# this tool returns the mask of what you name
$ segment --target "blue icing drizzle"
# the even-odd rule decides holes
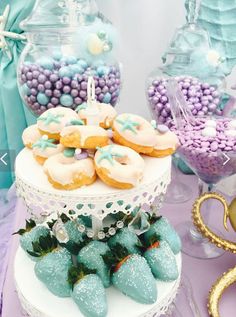
[[[47,113],[49,114],[41,116],[38,119],[38,121],[44,121],[44,124],[47,125],[51,124],[52,123],[60,123],[59,117],[60,118],[65,116],[63,114],[59,114],[55,115],[51,113]]]
[[[122,131],[130,130],[131,131],[136,134],[137,134],[137,128],[139,125],[139,123],[131,120],[129,115],[126,120],[115,119],[117,120],[115,121],[122,125]]]
[[[78,112],[87,108],[87,103],[83,103],[77,107],[75,111]]]
[[[50,147],[51,148],[56,148],[57,146],[58,145],[54,144],[55,140],[53,139],[45,139],[43,136],[42,138],[35,143],[34,143],[32,147],[35,148],[42,148],[40,149],[44,150]]]
[[[112,153],[112,149],[113,147],[112,145],[108,147],[107,150],[103,148],[99,148],[99,146],[97,149],[101,154],[98,160],[98,164],[99,163],[103,160],[104,160],[104,159],[109,161],[111,165],[114,165],[114,157],[116,157],[120,158],[124,157],[123,155],[116,153]]]

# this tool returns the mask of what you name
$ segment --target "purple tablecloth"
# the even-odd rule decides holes
[[[190,279],[194,292],[194,296],[201,313],[201,317],[207,317],[208,315],[206,307],[208,293],[211,286],[220,275],[228,269],[232,267],[236,264],[236,256],[226,252],[223,256],[217,259],[209,260],[199,260],[183,255],[183,271]],[[17,237],[13,237],[12,240],[9,258],[9,264],[4,286],[3,299],[3,306],[2,317],[22,317],[23,313],[20,305],[17,296],[14,286],[13,275],[13,266],[14,256],[18,243]],[[197,195],[197,180],[195,176],[183,176],[183,180],[193,189],[193,196],[191,200],[184,204],[178,205],[165,204],[162,209],[161,213],[168,217],[171,222],[176,225],[183,221],[190,219],[190,213],[192,204],[194,199]],[[235,303],[236,285],[228,290],[223,297],[221,303],[221,307],[222,317],[235,317]],[[218,226],[223,232],[222,222],[223,216],[221,208],[215,208],[210,217],[210,223],[214,223],[214,226]],[[25,209],[21,201],[18,201],[16,209],[16,219],[15,223],[17,229],[21,226],[24,221],[25,215]],[[232,231],[226,235],[229,239],[234,239],[235,235]],[[177,308],[181,311],[181,307]]]

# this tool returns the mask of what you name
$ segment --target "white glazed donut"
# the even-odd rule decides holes
[[[38,141],[41,137],[42,136],[39,130],[37,125],[36,124],[28,127],[23,131],[22,138],[23,143],[27,148],[31,149],[33,144]]]
[[[96,104],[98,111],[98,122],[101,127],[107,129],[111,128],[114,120],[117,115],[117,113],[115,109],[111,105],[103,103],[96,103]],[[83,105],[78,106],[76,110],[79,116],[79,118],[85,122],[86,125],[90,114],[86,103],[81,104]]]
[[[47,175],[48,179],[52,186],[58,189],[71,190],[76,189],[83,186],[91,184],[96,180],[96,174],[93,159],[89,158],[81,159],[76,159],[73,149],[66,149],[64,152],[53,156],[46,160],[44,166],[44,171]]]
[[[137,186],[140,182],[142,180],[145,166],[144,160],[138,153],[131,149],[127,147],[113,144],[102,148],[98,149],[95,155],[95,164],[96,172],[103,182],[110,186],[122,189],[128,189]]]
[[[65,126],[70,124],[72,120],[78,120],[78,116],[76,112],[71,109],[63,107],[55,107],[57,108],[50,109],[43,113],[37,120],[38,129],[39,129],[42,134],[47,134],[49,138],[59,140],[60,136],[60,133]]]
[[[164,125],[158,125],[156,131],[156,143],[152,152],[147,154],[147,155],[155,157],[163,157],[171,155],[175,152],[179,144],[179,142],[178,138],[175,134],[174,132],[170,131],[168,127]]]
[[[66,127],[62,130],[61,135],[60,142],[66,147],[78,148],[89,149],[96,149],[97,146],[104,146],[109,144],[109,138],[108,134],[106,130],[98,126],[88,126],[83,125],[79,126],[70,126]]]
[[[156,142],[156,135],[155,130],[149,122],[143,118],[137,115],[125,113],[117,116],[113,123],[113,128],[114,134],[113,138],[115,142],[129,147],[135,150],[136,152],[145,154],[152,152]]]
[[[54,139],[49,139],[47,135],[43,135],[45,136],[41,136],[41,137],[37,142],[32,145],[33,154],[36,160],[39,164],[43,165],[46,160],[47,159],[52,156],[55,155],[64,151],[64,146],[59,143]]]

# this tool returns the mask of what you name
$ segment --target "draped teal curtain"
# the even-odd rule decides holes
[[[5,150],[12,150],[18,152],[23,148],[21,137],[24,128],[35,121],[35,119],[23,104],[18,92],[16,76],[16,70],[19,57],[24,45],[21,41],[16,41],[9,38],[6,38],[9,47],[13,58],[9,58],[4,50],[0,48],[0,151]],[[35,0],[0,0],[0,15],[2,15],[5,8],[9,3],[10,7],[10,12],[7,24],[4,30],[16,33],[23,33],[19,26],[20,22],[26,18],[30,13],[35,2]],[[0,167],[0,188],[8,188],[12,183],[14,179],[14,173],[13,175],[14,166],[11,166],[11,171],[7,172],[2,172]]]

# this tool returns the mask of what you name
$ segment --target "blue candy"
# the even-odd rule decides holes
[[[66,107],[69,107],[73,105],[73,99],[71,95],[67,94],[63,94],[60,99],[61,106],[62,105]]]
[[[53,65],[54,63],[52,58],[48,57],[44,57],[40,59],[39,62],[39,66],[40,64],[43,68],[51,70],[53,69]]]
[[[100,77],[101,77],[108,74],[109,72],[109,67],[103,66],[99,66],[97,69],[97,73],[99,76]]]
[[[77,58],[73,56],[67,56],[66,58],[65,56],[65,61],[69,64],[76,64],[77,62]]]
[[[77,64],[74,64],[69,66],[70,69],[73,73],[73,75],[78,74],[83,74],[84,70],[81,66]]]
[[[49,102],[49,98],[43,93],[39,93],[37,96],[37,101],[42,105],[47,105]]]
[[[103,101],[103,102],[108,104],[109,103],[110,103],[112,96],[108,91],[104,96]]]
[[[22,87],[22,91],[24,95],[30,96],[31,94],[31,92],[28,86],[26,85],[28,84],[24,84]]]
[[[88,67],[88,63],[84,60],[80,60],[76,63],[84,69],[86,69]]]
[[[73,76],[73,72],[71,68],[71,66],[66,66],[62,67],[59,71],[59,75],[61,78],[64,77],[71,77]]]
[[[53,52],[53,58],[58,61],[62,58],[62,53],[58,51],[54,51],[56,52]]]

